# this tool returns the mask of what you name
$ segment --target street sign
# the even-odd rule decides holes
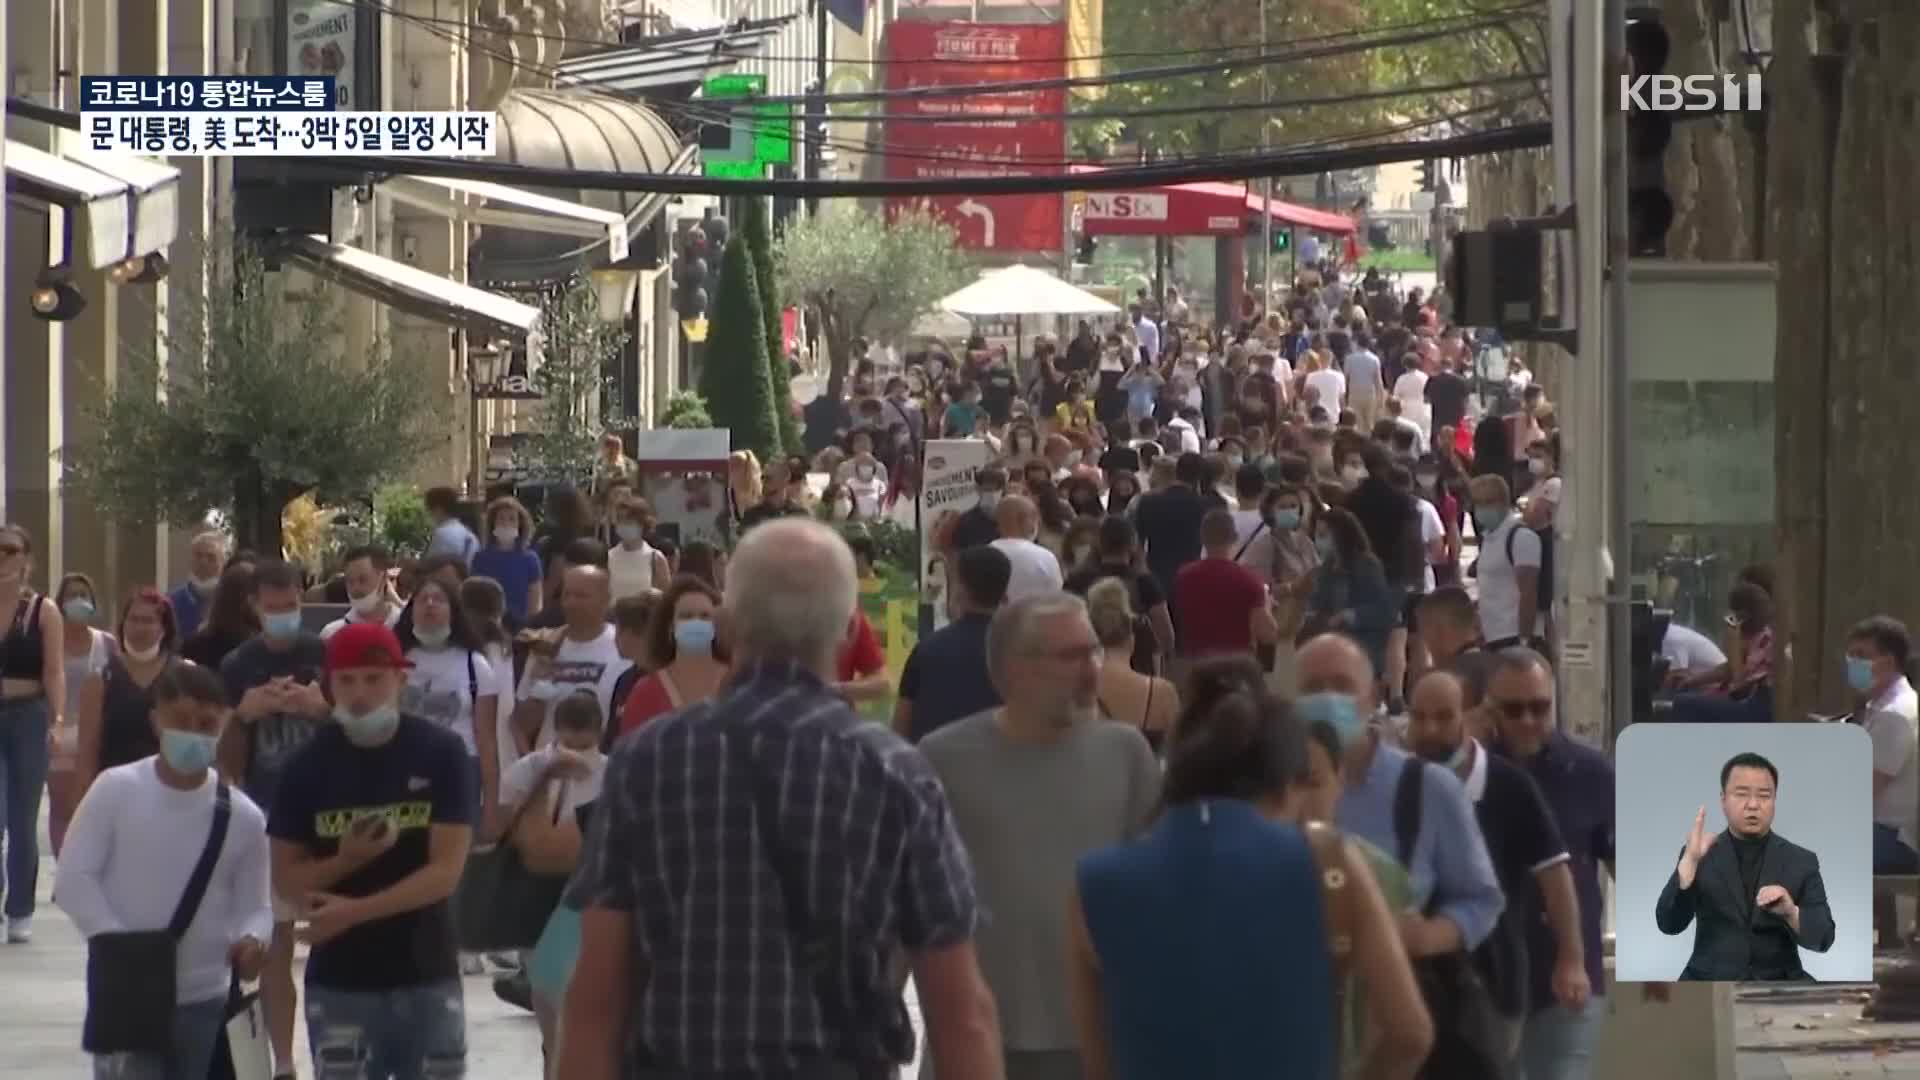
[[[730,178],[762,178],[768,167],[793,163],[793,107],[790,103],[755,101],[766,93],[766,75],[737,73],[712,77],[703,83],[702,101],[710,104],[708,112],[725,112],[725,118],[714,117],[703,125],[700,138],[704,174],[711,177]]]

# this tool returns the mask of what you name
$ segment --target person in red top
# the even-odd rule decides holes
[[[855,705],[886,698],[891,689],[884,652],[873,628],[862,610],[856,606],[854,616],[838,657],[838,691]]]
[[[1277,642],[1278,628],[1270,609],[1267,586],[1252,572],[1236,563],[1237,527],[1230,511],[1218,508],[1205,513],[1201,523],[1202,558],[1183,567],[1175,574],[1174,591],[1178,626],[1177,643],[1182,656],[1190,660],[1225,654],[1250,654],[1256,645]]]
[[[657,667],[634,686],[625,699],[618,721],[621,736],[668,712],[713,697],[729,670],[724,647],[716,641],[714,615],[722,600],[718,591],[700,578],[684,574],[674,579],[655,607],[647,633],[647,653]]]

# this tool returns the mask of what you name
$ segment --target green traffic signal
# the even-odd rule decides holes
[[[1276,229],[1272,234],[1272,253],[1287,253],[1291,247],[1291,230],[1285,229]]]

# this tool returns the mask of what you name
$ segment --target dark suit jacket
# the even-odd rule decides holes
[[[1690,888],[1681,888],[1675,868],[1656,905],[1656,922],[1663,934],[1678,935],[1697,919],[1698,923],[1690,961],[1678,979],[1706,981],[1775,981],[1812,980],[1799,961],[1798,948],[1825,953],[1833,944],[1835,927],[1815,853],[1770,833],[1763,848],[1758,889],[1770,884],[1783,886],[1800,910],[1800,928],[1797,935],[1783,918],[1753,904],[1742,881],[1732,843],[1725,832],[1705,855]]]

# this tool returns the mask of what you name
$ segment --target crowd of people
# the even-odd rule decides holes
[[[659,529],[615,434],[583,487],[548,491],[540,518],[506,492],[468,519],[451,489],[426,494],[435,527],[426,557],[401,568],[377,546],[350,549],[327,581],[209,534],[194,539],[189,581],[110,602],[79,572],[36,592],[27,531],[0,525],[0,755],[6,759],[6,939],[32,941],[41,790],[48,792],[57,903],[90,942],[88,1049],[99,1076],[192,1080],[219,1074],[224,1025],[256,978],[277,1075],[399,1080],[462,1075],[467,1064],[463,976],[498,969],[496,992],[536,1013],[551,1078],[884,1078],[914,1059],[943,1080],[1286,1075],[1574,1080],[1587,1075],[1604,1012],[1601,873],[1613,867],[1612,764],[1556,728],[1552,588],[1560,445],[1550,403],[1517,365],[1493,388],[1474,367],[1480,348],[1421,299],[1324,271],[1226,332],[1188,326],[1179,300],[1139,297],[1126,322],[1012,359],[978,341],[887,375],[856,367],[847,397],[806,407],[807,455],[763,463],[737,452],[729,479],[731,544],[673,543]],[[942,626],[915,644],[895,685],[856,594],[877,553],[847,522],[903,517],[928,438],[979,438],[991,448],[966,512],[925,523],[944,578]],[[1875,829],[1888,857],[1913,860],[1914,706],[1904,628],[1880,619],[1849,640],[1849,669],[1876,745],[1876,792],[1903,793],[1909,814]],[[1765,679],[1765,642],[1722,668],[1692,649],[1674,685],[1744,703]],[[1767,641],[1770,581],[1753,581],[1733,607]],[[175,990],[142,1003],[113,988],[137,977]],[[857,706],[892,699],[892,725],[867,723]],[[321,602],[346,611],[315,631],[302,609]],[[294,1060],[294,1025],[304,1009],[311,1063]],[[911,979],[922,1020],[918,1034],[902,994]]]

